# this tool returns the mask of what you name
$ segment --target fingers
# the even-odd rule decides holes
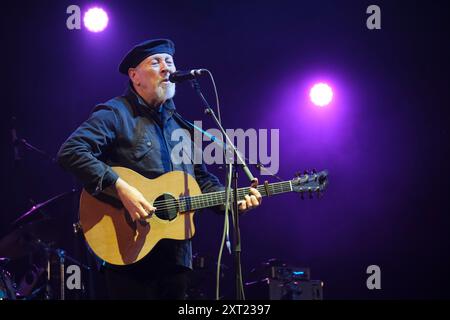
[[[142,205],[138,206],[137,208],[139,216],[139,219],[146,219],[149,215]]]
[[[152,206],[150,203],[145,200],[141,202],[142,207],[143,207],[147,214],[151,215],[154,214],[157,208]]]
[[[151,205],[139,191],[139,190],[127,184],[122,184],[118,183],[118,194],[131,219],[135,221],[139,219],[146,219],[150,216],[155,212],[156,208]]]
[[[247,205],[245,200],[240,200],[238,203],[238,207],[241,212],[244,211],[248,210],[247,209]]]
[[[157,209],[150,204],[144,199],[139,202],[133,206],[134,208],[130,211],[130,215],[133,221],[140,220],[144,220],[149,218],[156,210]]]
[[[251,194],[250,199],[252,203],[252,206],[255,207],[259,206],[260,203],[254,195],[252,195]]]
[[[255,207],[259,206],[260,203],[254,195],[249,196],[247,195],[246,194],[245,198],[248,210],[249,209],[251,209]]]
[[[127,210],[133,222],[141,218],[140,217],[140,216],[138,212],[134,210],[132,211]]]
[[[138,208],[139,219],[146,219],[150,217],[156,210],[156,208],[154,207],[144,199],[139,203]]]
[[[247,195],[245,195],[245,198],[247,210],[249,210],[253,208],[253,202],[251,198],[251,196]]]
[[[261,204],[262,200],[262,197],[260,193],[257,189],[251,187],[249,190],[250,195],[245,195],[244,198],[246,200],[242,200],[238,202],[239,204],[239,211],[244,212],[252,209],[257,207]]]
[[[253,195],[250,197],[255,197],[256,201],[257,199],[257,204],[253,204],[256,205],[260,205],[262,202],[262,197],[260,193],[257,189],[253,188],[250,188],[250,193]]]

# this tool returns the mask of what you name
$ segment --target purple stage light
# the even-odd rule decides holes
[[[103,9],[96,7],[90,9],[85,13],[84,18],[84,24],[87,29],[92,32],[99,32],[103,31],[106,27],[108,23],[108,15]]]
[[[319,83],[314,85],[310,91],[310,96],[311,100],[314,104],[318,106],[323,107],[329,104],[332,100],[333,96],[333,92],[331,88],[331,87],[324,83]]]

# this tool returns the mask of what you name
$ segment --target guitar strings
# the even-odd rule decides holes
[[[157,208],[157,210],[172,209],[179,208],[187,211],[196,209],[199,207],[203,207],[214,206],[219,205],[225,201],[224,195],[221,197],[214,197],[216,198],[209,197],[206,199],[194,199],[189,197],[185,197],[177,199],[173,199],[160,201],[155,202],[154,204]],[[238,195],[238,198],[242,199],[245,197],[242,195]]]
[[[153,205],[160,205],[156,208],[174,208],[179,206],[184,200],[184,204],[190,203],[196,205],[201,205],[212,202],[211,206],[212,205],[216,205],[215,201],[219,201],[219,203],[225,200],[224,191],[214,192],[195,196],[189,197],[182,197],[178,199],[171,199],[155,201]],[[290,191],[290,188],[287,190],[283,186],[275,185],[272,192],[276,193],[284,191]],[[238,197],[243,198],[246,193],[248,193],[249,188],[238,189]],[[265,194],[265,188],[261,186],[256,189],[261,192]]]
[[[188,197],[182,197],[178,199],[171,199],[155,201],[153,204],[158,210],[181,209],[182,206],[185,207],[186,211],[191,208],[195,210],[197,206],[215,206],[220,204],[225,200],[225,196],[224,191],[217,191],[209,193]],[[271,193],[276,194],[282,192],[291,191],[289,182],[282,182],[278,183],[274,183],[270,185]],[[249,188],[242,188],[238,190],[238,198],[244,198],[245,194],[248,194]],[[257,187],[257,189],[263,196],[267,196],[265,188],[263,185]]]
[[[183,197],[178,199],[174,199],[162,200],[154,202],[155,207],[158,204],[163,204],[156,207],[158,210],[179,208],[180,204],[187,206],[189,201],[190,206],[202,205],[202,206],[206,204],[212,206],[218,205],[223,202],[225,196],[223,191],[214,192],[190,197]],[[286,189],[287,185],[274,185],[273,191],[271,192],[275,194],[281,192],[291,191],[290,186]],[[249,188],[238,189],[238,197],[243,198]],[[260,185],[257,189],[265,195],[265,188]],[[218,204],[214,202],[219,201]]]

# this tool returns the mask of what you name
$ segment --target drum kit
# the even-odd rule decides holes
[[[48,207],[53,204],[74,194],[78,191],[72,190],[55,196],[44,202],[35,205],[28,211],[15,220],[4,234],[0,236],[0,300],[32,300],[36,299],[48,300],[52,299],[65,300],[65,270],[68,265],[76,265],[86,270],[92,269],[69,255],[59,246],[63,243],[58,235],[61,223],[56,219],[54,214],[48,214]],[[19,281],[12,275],[10,265],[24,264],[24,259],[26,265],[24,274]],[[75,224],[72,232],[77,233]]]
[[[0,300],[29,300],[40,299],[47,300],[54,299],[65,300],[65,271],[67,263],[78,265],[86,270],[90,270],[91,268],[73,258],[57,245],[55,241],[55,224],[51,222],[55,220],[53,215],[44,210],[52,204],[77,192],[77,190],[72,190],[55,196],[44,202],[35,205],[12,223],[6,233],[0,237]],[[10,264],[24,259],[28,261],[26,271],[18,284],[8,268]]]
[[[68,200],[79,194],[77,189],[72,190],[59,194],[41,203],[35,204],[26,212],[10,224],[4,232],[0,234],[0,300],[24,300],[65,299],[65,268],[70,264],[74,264],[86,270],[92,269],[73,258],[62,247],[68,246],[73,249],[73,239],[77,240],[71,232],[73,226],[73,233],[77,233],[76,227],[68,224],[66,215],[57,214],[55,208],[62,203],[66,206]],[[25,140],[17,138],[14,127],[13,143],[15,151],[15,161],[23,161],[22,157],[16,149],[19,145],[50,160],[54,164],[54,159],[45,152],[32,145]],[[70,239],[72,247],[66,239]]]

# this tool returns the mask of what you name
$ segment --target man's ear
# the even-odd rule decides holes
[[[137,85],[137,81],[136,76],[137,75],[136,68],[129,68],[128,71],[128,75],[133,84]]]

